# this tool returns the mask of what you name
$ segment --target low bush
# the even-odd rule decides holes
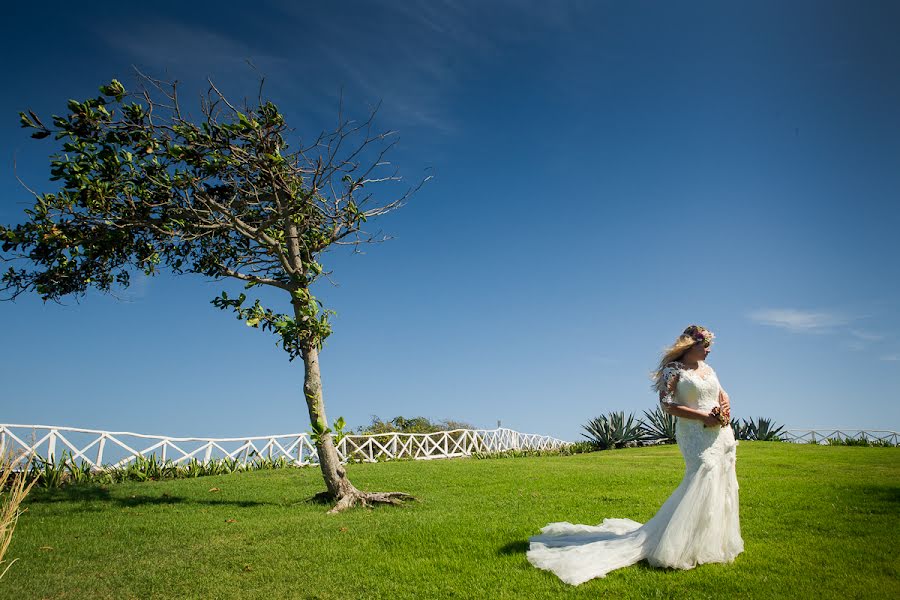
[[[44,488],[60,488],[68,485],[89,483],[102,484],[119,483],[127,481],[143,481],[192,478],[204,476],[228,474],[251,470],[266,470],[299,467],[285,457],[274,458],[251,452],[248,457],[248,463],[236,458],[227,457],[204,462],[192,457],[188,462],[178,464],[170,459],[162,460],[157,455],[139,456],[126,464],[117,466],[95,467],[86,462],[79,463],[65,450],[58,460],[51,460],[39,455],[33,456],[30,466],[26,471],[26,479],[32,484]]]
[[[894,444],[888,440],[880,439],[868,439],[863,433],[863,436],[858,438],[847,437],[841,438],[827,438],[827,443],[830,445],[857,446],[872,447],[894,447]]]

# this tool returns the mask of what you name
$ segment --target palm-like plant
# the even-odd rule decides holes
[[[635,422],[633,414],[629,414],[627,420],[623,412],[613,412],[608,415],[604,415],[589,421],[587,425],[582,426],[589,434],[582,434],[601,450],[624,447],[628,443],[639,441],[644,435],[641,421]]]
[[[650,441],[664,443],[668,444],[676,442],[676,424],[677,420],[675,416],[664,412],[658,405],[653,411],[644,411],[645,420],[641,423],[643,430],[643,439]]]

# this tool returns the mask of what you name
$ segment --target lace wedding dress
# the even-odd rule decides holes
[[[625,518],[607,518],[598,526],[562,522],[551,523],[541,529],[542,534],[531,537],[527,558],[535,567],[551,571],[567,584],[578,585],[595,577],[604,577],[608,572],[645,560],[652,566],[690,569],[701,563],[730,562],[744,550],[740,532],[738,508],[738,484],[735,471],[737,441],[730,426],[705,427],[701,421],[679,417],[676,424],[676,440],[685,461],[684,479],[654,516],[644,524]],[[665,365],[658,388],[666,394],[661,403],[675,403],[706,411],[718,405],[720,385],[715,372],[702,360],[694,371],[678,361]]]

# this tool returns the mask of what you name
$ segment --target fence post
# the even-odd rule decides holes
[[[106,433],[100,435],[101,437],[98,446],[97,460],[96,462],[97,466],[102,468],[103,464],[102,462],[103,454],[106,438]]]
[[[55,463],[56,434],[56,430],[51,428],[48,445],[48,459],[51,463]]]

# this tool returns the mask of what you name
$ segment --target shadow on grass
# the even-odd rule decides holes
[[[333,505],[334,501],[332,497],[328,491],[322,491],[302,501],[306,503],[324,506],[327,505]]]
[[[883,507],[886,511],[886,514],[891,514],[897,507],[892,505],[900,504],[900,486],[888,485],[862,485],[847,489],[849,495],[853,497],[862,498],[869,502],[878,505],[888,505]]]
[[[132,495],[124,497],[113,496],[107,486],[78,485],[71,485],[62,488],[34,490],[25,501],[29,504],[37,504],[69,502],[106,502],[120,506],[129,507],[148,505],[194,504],[213,506],[228,506],[249,507],[269,505],[281,507],[282,503],[248,500],[229,500],[214,498],[206,500],[201,500],[171,495],[165,492],[157,496],[147,495]]]
[[[523,554],[529,549],[530,545],[527,540],[518,540],[506,544],[498,550],[498,554],[502,555]]]

